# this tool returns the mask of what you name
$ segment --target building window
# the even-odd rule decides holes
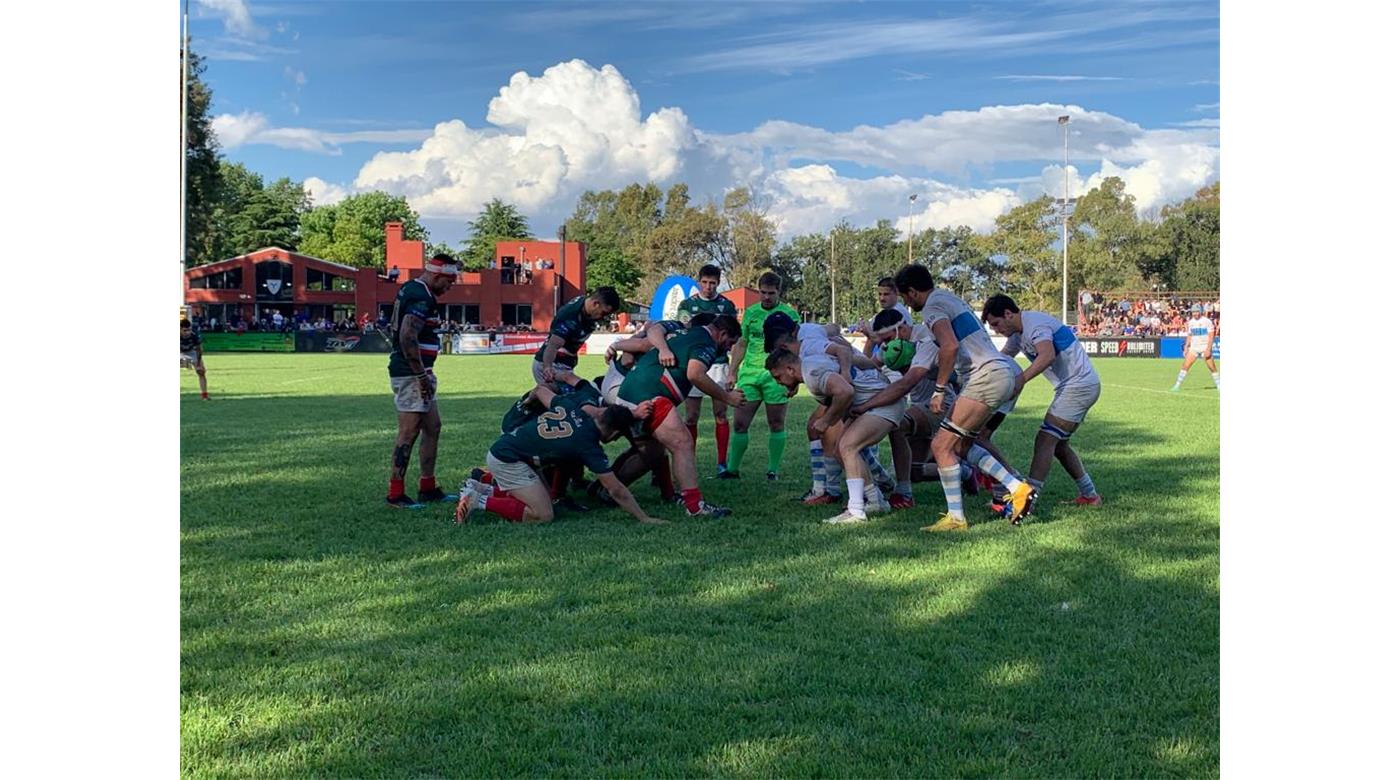
[[[480,307],[476,304],[447,304],[445,308],[445,318],[450,321],[465,325],[470,324],[480,324]]]
[[[326,291],[347,292],[354,291],[355,283],[353,278],[345,277],[314,269],[308,268],[306,274],[307,281],[305,289],[309,292],[322,292]]]
[[[529,327],[533,323],[531,306],[527,304],[502,304],[501,311],[501,321],[503,326],[514,326],[523,325]]]

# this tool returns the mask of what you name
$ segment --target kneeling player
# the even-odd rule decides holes
[[[625,433],[633,423],[633,411],[622,407],[602,405],[584,394],[559,395],[545,387],[537,387],[530,398],[544,407],[531,421],[518,425],[491,444],[486,459],[495,485],[502,494],[476,480],[468,479],[463,485],[456,511],[456,522],[465,523],[474,510],[487,510],[512,522],[541,523],[552,521],[554,514],[551,494],[530,464],[536,460],[581,460],[598,478],[621,507],[643,523],[656,524],[665,522],[647,515],[639,506],[630,492],[612,473],[601,443],[614,440]],[[522,405],[522,412],[527,414],[528,402]]]
[[[1002,351],[1011,356],[1020,350],[1033,362],[1018,380],[1018,387],[1041,373],[1054,385],[1054,396],[1037,436],[1028,480],[1038,492],[1048,475],[1053,459],[1058,459],[1081,491],[1074,504],[1096,506],[1103,503],[1078,455],[1068,441],[1099,397],[1101,389],[1100,380],[1085,351],[1071,330],[1050,314],[1032,311],[1022,312],[1008,295],[994,295],[984,305],[982,319],[1008,339]]]

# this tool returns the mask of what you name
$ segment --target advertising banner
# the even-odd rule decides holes
[[[260,332],[237,333],[233,332],[202,332],[201,335],[204,352],[248,351],[255,352],[294,352],[296,348],[291,334]]]
[[[648,315],[650,321],[667,320],[676,319],[680,303],[693,294],[699,293],[698,284],[688,276],[674,275],[667,278],[660,283],[656,289]]]
[[[387,354],[391,352],[391,346],[387,336],[377,329],[368,333],[354,332],[344,333],[313,331],[296,332],[296,352],[324,352],[341,353],[346,352]]]
[[[1186,337],[1163,337],[1161,340],[1161,357],[1166,358],[1181,359],[1185,357],[1184,351],[1186,341]],[[1220,359],[1220,339],[1216,338],[1213,344],[1212,357],[1216,359]]]
[[[1092,358],[1123,357],[1156,358],[1161,356],[1161,340],[1157,338],[1119,337],[1078,337],[1080,342],[1088,355]]]
[[[460,333],[452,336],[451,354],[533,354],[547,341],[548,333]]]

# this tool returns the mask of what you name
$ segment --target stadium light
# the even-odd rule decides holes
[[[914,203],[917,199],[917,193],[909,194],[909,224],[908,247],[908,262],[912,264],[912,247],[913,225],[913,209]]]
[[[1062,208],[1062,312],[1061,321],[1067,324],[1068,274],[1068,223],[1070,204],[1069,177],[1069,149],[1068,144],[1070,115],[1065,115],[1058,118],[1058,124],[1064,128],[1064,134],[1065,154],[1064,158],[1065,188],[1064,200]]]

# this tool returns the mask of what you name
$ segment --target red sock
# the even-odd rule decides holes
[[[208,399],[209,397],[207,392],[202,392],[201,395],[202,399]]]
[[[697,488],[692,489],[685,489],[681,491],[682,498],[686,507],[689,512],[697,512],[700,510],[701,496],[701,491]]]
[[[715,434],[717,445],[717,462],[720,467],[725,467],[727,459],[727,453],[729,445],[730,431],[729,423],[727,419],[721,419],[716,421],[715,426]]]
[[[552,471],[550,479],[551,484],[550,489],[551,499],[557,499],[562,495],[562,490],[566,483],[562,470],[557,468]]]
[[[669,460],[656,470],[655,473],[660,491],[664,500],[672,500],[675,494],[675,490],[669,463]]]
[[[392,499],[400,497],[404,495],[404,479],[391,479],[390,481],[388,498]]]
[[[433,490],[437,487],[435,479],[435,476],[428,476],[424,477],[420,477],[418,489],[420,493]]]
[[[511,522],[521,522],[527,505],[510,495],[495,495],[487,498],[485,509],[506,519]]]
[[[482,471],[481,477],[478,481],[486,485],[494,485],[494,475],[489,471]]]
[[[688,424],[686,426],[692,437],[692,443],[698,443],[698,422],[693,424]]]

